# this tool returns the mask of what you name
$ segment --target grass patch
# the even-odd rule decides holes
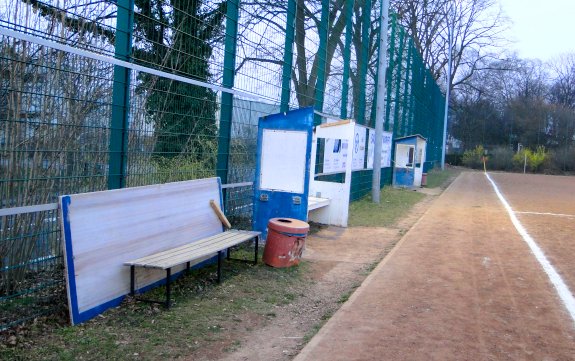
[[[228,339],[230,330],[236,330],[235,334],[241,334],[253,327],[254,319],[262,323],[274,315],[277,307],[291,302],[305,293],[303,288],[307,282],[308,266],[304,260],[296,267],[277,269],[266,266],[261,263],[256,266],[233,261],[223,263],[223,280],[219,286],[215,281],[215,265],[208,266],[181,277],[172,284],[174,306],[169,311],[160,306],[126,300],[120,307],[108,311],[92,320],[78,326],[57,327],[50,330],[41,330],[20,340],[17,346],[9,347],[0,345],[0,360],[105,360],[126,360],[133,359],[144,360],[173,359],[184,356],[193,358],[194,351],[211,346],[215,341],[226,346],[216,352],[231,352],[241,344],[241,339]],[[147,293],[146,297],[163,299],[164,287],[159,287]],[[242,257],[241,250],[234,257]],[[252,255],[251,251],[246,251],[245,256]]]
[[[453,168],[447,168],[443,171],[439,168],[435,168],[428,172],[427,181],[427,188],[434,188],[443,186],[447,181],[448,179],[457,175],[461,172],[459,169]]]
[[[378,260],[374,262],[373,262],[367,266],[367,270],[370,274],[377,266],[381,261],[382,260]]]
[[[425,195],[411,190],[386,187],[381,191],[380,200],[380,204],[376,204],[371,201],[371,196],[367,196],[350,204],[349,217],[348,223],[350,227],[360,226],[371,227],[385,227],[390,226],[407,213],[415,204],[423,199]]]
[[[351,296],[353,292],[353,290],[346,292],[345,294],[341,295],[338,301],[338,303],[342,304],[348,301]]]
[[[321,317],[320,321],[313,325],[311,329],[304,335],[303,339],[303,343],[306,344],[312,339],[334,314],[334,311],[330,310],[326,311]]]

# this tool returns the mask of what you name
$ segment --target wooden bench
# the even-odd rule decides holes
[[[73,324],[85,321],[101,313],[108,308],[118,306],[126,295],[140,293],[164,283],[166,284],[166,299],[160,303],[170,306],[170,283],[177,274],[188,270],[192,266],[218,256],[218,280],[221,280],[221,261],[225,251],[230,259],[230,248],[244,242],[255,241],[255,257],[253,263],[257,262],[259,232],[226,230],[223,224],[230,226],[222,211],[222,190],[219,178],[208,178],[198,180],[71,195],[60,196],[61,227],[64,246],[67,286],[70,317]]]
[[[255,240],[255,251],[253,264],[257,264],[258,254],[259,238],[260,232],[233,230],[229,230],[222,233],[207,238],[201,239],[189,244],[154,254],[131,261],[125,263],[126,266],[130,266],[130,294],[137,300],[146,302],[163,303],[168,309],[171,304],[171,294],[170,285],[172,268],[185,263],[187,272],[190,270],[190,262],[217,253],[217,282],[221,283],[221,261],[223,251],[226,251],[228,260],[230,260],[231,247],[235,246],[246,241]],[[166,298],[165,302],[139,298],[135,298],[135,267],[151,268],[160,269],[166,271]]]

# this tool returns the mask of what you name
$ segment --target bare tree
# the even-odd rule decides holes
[[[563,55],[552,64],[551,63],[551,68],[556,75],[550,92],[551,96],[553,102],[563,105],[571,109],[575,109],[575,53]]]
[[[424,60],[436,80],[445,76],[447,71],[446,67],[448,60],[448,26],[452,25],[454,30],[454,43],[452,55],[453,63],[450,87],[455,88],[464,83],[477,71],[485,69],[491,62],[497,58],[505,42],[501,33],[507,28],[508,20],[503,14],[497,0],[411,0],[407,1],[395,0],[392,5],[397,11],[399,22],[407,28]]]
[[[394,0],[391,5],[391,12],[396,13],[399,24],[404,27],[412,38],[416,47],[435,79],[445,77],[448,54],[447,48],[447,27],[450,20],[454,27],[453,67],[451,77],[451,88],[457,87],[469,80],[475,72],[485,69],[498,55],[498,44],[503,44],[501,33],[506,27],[507,22],[496,0],[463,0],[456,2],[452,0]],[[321,0],[307,1],[297,0],[295,50],[296,61],[291,78],[299,106],[313,105],[319,58],[317,51],[317,34],[320,24]],[[353,42],[352,52],[355,63],[351,68],[350,77],[353,87],[352,95],[355,113],[357,112],[361,68],[367,65],[369,78],[375,79],[376,68],[375,64],[376,36],[378,27],[379,3],[374,1],[370,9],[365,9],[366,1],[358,0],[354,2],[353,17]],[[259,50],[255,56],[246,56],[238,69],[250,62],[264,62],[283,65],[283,38],[288,1],[254,0],[243,4],[248,10],[242,21],[247,29],[252,32],[255,27],[264,24],[277,30],[280,35],[266,51]],[[344,49],[343,34],[345,30],[345,9],[344,2],[340,0],[331,0],[330,4],[328,49],[326,56],[328,77],[342,73],[341,65]],[[362,44],[362,20],[366,11],[373,13],[370,27],[369,44]],[[364,48],[368,51],[370,61],[366,65],[361,61]]]
[[[439,78],[440,74],[447,62],[444,50],[447,37],[447,28],[446,26],[447,14],[446,10],[450,3],[450,0],[422,0],[424,1],[412,0],[407,1],[399,0],[395,0],[391,2],[391,9],[397,14],[398,22],[406,29],[413,40],[415,46],[422,56],[422,59],[431,70],[435,78]]]
[[[330,5],[329,22],[325,26],[321,24],[321,0],[309,1],[297,0],[295,19],[295,65],[292,70],[291,78],[293,85],[297,102],[301,106],[309,106],[313,104],[318,76],[320,60],[325,59],[327,78],[331,73],[330,69],[345,27],[344,0],[333,0]],[[241,20],[243,24],[238,46],[241,48],[246,44],[252,43],[253,34],[258,32],[260,24],[266,24],[266,36],[270,33],[274,33],[278,35],[266,44],[257,44],[263,46],[267,49],[257,49],[257,54],[253,51],[247,51],[243,61],[238,67],[237,72],[248,62],[271,63],[278,65],[283,65],[284,46],[284,36],[286,29],[287,7],[287,0],[280,1],[266,0],[255,0],[242,3],[246,11],[246,16]],[[328,40],[326,54],[319,54],[319,31],[327,31]]]
[[[574,111],[569,105],[573,98],[571,93],[575,88],[570,84],[573,78],[569,73],[569,61],[562,61],[554,64],[555,79],[550,78],[550,66],[538,60],[526,60],[513,57],[500,60],[481,65],[484,69],[471,76],[459,89],[453,98],[454,120],[452,130],[455,137],[464,142],[467,149],[476,145],[510,145],[515,146],[520,143],[525,146],[534,148],[541,145],[565,155],[561,165],[565,171],[575,134]]]
[[[556,140],[557,145],[561,148],[557,151],[557,160],[561,168],[565,171],[575,169],[575,53],[570,53],[562,56],[550,65],[555,75],[549,92],[553,110],[552,116],[549,123],[549,131]]]

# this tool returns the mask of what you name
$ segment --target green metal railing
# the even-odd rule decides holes
[[[0,29],[33,36],[34,42],[5,34],[0,36],[0,209],[4,211],[0,217],[0,330],[42,315],[53,314],[66,307],[61,243],[57,212],[52,208],[59,195],[153,184],[219,175],[225,184],[236,184],[225,189],[226,212],[236,227],[250,228],[251,220],[257,126],[259,117],[303,106],[314,106],[317,111],[355,119],[359,124],[374,125],[380,1],[283,0],[279,1],[256,0],[244,3],[239,0],[168,0],[66,1],[65,9],[50,1],[5,0],[0,6]],[[428,158],[431,163],[440,161],[444,98],[406,31],[393,20],[390,29],[390,60],[387,80],[386,129],[399,136],[419,133],[429,140]],[[371,170],[355,171],[352,177],[352,199],[359,199],[371,190]],[[109,57],[164,73],[108,62]],[[17,210],[13,207],[34,206],[48,204],[48,210]],[[382,169],[383,184],[391,184],[391,169]],[[58,50],[54,43],[71,47],[75,51]],[[81,50],[104,57],[89,57]]]

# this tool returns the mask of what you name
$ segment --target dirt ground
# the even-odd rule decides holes
[[[556,269],[572,291],[575,291],[575,177],[513,174],[494,173],[490,174],[516,213],[519,219],[529,233],[537,242]]]
[[[432,204],[430,208],[341,308],[306,346],[294,360],[573,360],[575,356],[575,326],[547,277],[516,230],[484,175],[478,172],[465,172]],[[510,204],[517,210],[527,209],[544,212],[573,212],[573,190],[551,196],[549,184],[558,181],[557,186],[572,187],[572,178],[562,180],[496,175],[495,181],[501,183],[502,193],[508,192]],[[566,226],[565,219],[555,221],[544,220],[525,224],[534,237],[542,236],[553,261],[557,261],[561,273],[573,278],[573,222],[569,227],[571,234],[560,243],[562,236],[543,237],[549,233],[562,235],[556,228]],[[522,221],[534,215],[521,214]]]
[[[428,196],[411,210],[408,216],[390,228],[325,228],[308,237],[304,259],[305,282],[292,284],[287,293],[299,294],[290,302],[277,302],[270,313],[247,312],[236,319],[218,320],[219,335],[203,345],[189,345],[190,353],[184,352],[185,357],[172,357],[185,360],[297,360],[575,360],[575,325],[541,267],[511,222],[508,215],[482,172],[463,172],[444,193],[437,189],[417,189]],[[496,173],[491,175],[527,230],[535,239],[572,291],[575,287],[575,178]],[[223,285],[233,295],[233,281]]]
[[[305,296],[286,306],[279,306],[274,319],[268,322],[261,322],[247,334],[236,349],[223,355],[219,360],[266,360],[290,360],[297,355],[307,341],[308,337],[332,315],[361,283],[381,259],[390,252],[403,235],[421,216],[440,192],[437,190],[427,191],[428,196],[416,205],[408,216],[390,228],[365,228],[361,227],[349,228],[328,227],[308,237],[303,258],[308,264],[313,281],[306,290]],[[193,359],[198,361],[198,354]]]
[[[146,333],[160,326],[151,327],[138,335],[131,335],[139,326],[157,316],[157,325],[175,316],[175,320],[184,315],[172,316],[156,307],[140,308],[140,304],[127,300],[125,304],[87,323],[82,327],[66,330],[57,322],[52,323],[41,320],[6,333],[0,339],[0,359],[59,359],[70,357],[81,359],[99,359],[97,355],[115,355],[110,359],[116,359],[119,352],[129,359],[157,359],[159,354],[169,359],[188,360],[292,360],[309,340],[332,315],[337,311],[377,265],[394,247],[441,193],[441,189],[419,189],[415,190],[427,195],[402,218],[391,227],[370,228],[356,227],[348,229],[322,226],[319,231],[308,236],[303,262],[299,269],[293,270],[300,281],[285,282],[285,292],[274,288],[269,299],[264,291],[255,290],[254,308],[241,308],[246,312],[236,312],[233,317],[226,317],[226,307],[221,310],[223,315],[200,321],[208,324],[207,329],[178,330],[178,326],[168,327],[165,334],[174,336],[167,341],[163,336],[149,342],[162,342],[157,354],[149,355],[137,346]],[[198,302],[203,304],[207,296],[214,302],[219,299],[233,302],[235,291],[236,282],[225,282],[211,292],[211,281],[200,275],[192,290],[185,286],[191,282],[184,282],[179,289],[175,283],[175,292],[200,294]],[[272,277],[268,272],[248,269],[236,274],[240,283],[244,273],[259,273],[263,277]],[[194,318],[199,304],[190,304],[190,311]],[[129,316],[136,312],[145,312],[145,318]],[[226,269],[224,274],[232,277],[230,271]],[[244,281],[249,283],[249,275]]]

